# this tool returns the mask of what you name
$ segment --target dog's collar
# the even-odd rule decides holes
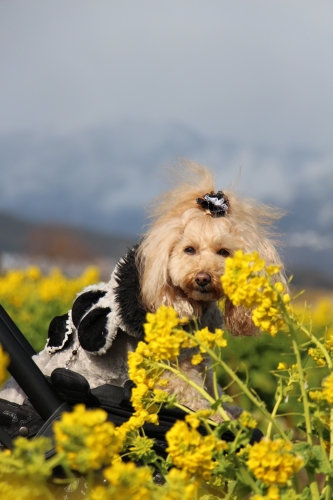
[[[214,218],[221,217],[225,216],[230,208],[230,204],[228,199],[226,195],[221,191],[216,192],[215,194],[212,190],[210,193],[206,193],[202,198],[197,198],[196,203],[200,205],[205,211],[207,215],[209,215]]]

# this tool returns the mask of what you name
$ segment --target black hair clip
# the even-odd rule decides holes
[[[216,193],[212,192],[206,194],[201,198],[197,198],[196,202],[201,205],[202,208],[205,209],[206,213],[214,217],[222,217],[226,215],[229,208],[229,202],[227,197],[221,190]]]

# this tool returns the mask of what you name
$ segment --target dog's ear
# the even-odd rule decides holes
[[[137,255],[137,263],[139,271],[141,288],[141,301],[146,310],[151,311],[155,311],[163,302],[167,305],[172,303],[171,297],[173,290],[168,281],[168,266],[170,254],[175,243],[179,238],[182,229],[177,218],[160,224],[155,224],[140,244]]]
[[[274,275],[270,278],[273,283],[280,282],[284,285],[284,293],[289,293],[289,287],[283,264],[278,253],[276,248],[270,240],[266,238],[263,238],[258,246],[258,252],[260,257],[264,259],[266,266],[275,265],[280,266],[280,271]]]
[[[252,336],[259,332],[253,323],[251,318],[252,314],[252,311],[242,306],[235,306],[228,297],[225,301],[224,312],[224,320],[226,329],[234,336]]]
[[[252,316],[252,311],[242,306],[237,306],[233,305],[230,299],[226,297],[225,304],[224,319],[226,328],[229,330],[232,335],[239,336],[250,336],[258,334],[259,330],[253,323],[251,318]],[[284,284],[286,293],[288,290],[288,286],[284,271],[283,265],[276,249],[272,242],[268,238],[262,237],[260,240],[256,241],[256,247],[260,257],[265,260],[266,266],[275,265],[280,266],[280,271],[272,277],[272,281],[276,282],[280,281]]]

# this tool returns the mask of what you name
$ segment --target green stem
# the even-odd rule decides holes
[[[331,470],[331,465],[328,457],[327,454],[325,447],[322,430],[320,428],[319,434],[319,438],[322,451],[322,454],[326,463],[326,467],[330,470]]]
[[[287,324],[289,328],[290,333],[292,337],[292,343],[294,352],[296,359],[297,366],[299,377],[299,383],[302,396],[306,429],[307,437],[307,441],[311,446],[313,445],[312,432],[311,420],[309,404],[307,394],[305,387],[305,381],[304,374],[300,352],[298,346],[296,339],[296,334],[294,328],[294,324],[287,312],[283,303],[283,308]],[[313,468],[306,468],[309,480],[309,487],[311,492],[311,496],[312,500],[320,500],[320,495],[317,481],[316,480],[315,472]]]
[[[331,409],[330,412],[330,445],[329,464],[333,459],[333,409]],[[332,498],[332,494],[333,490],[332,485],[332,478],[329,476],[327,479],[327,483],[325,491],[325,500],[331,500]],[[325,457],[326,455],[325,451],[324,449]]]
[[[330,417],[330,443],[330,460],[333,460],[333,408],[331,408]]]
[[[305,420],[307,437],[307,441],[311,446],[313,445],[311,421],[309,405],[307,393],[305,387],[305,381],[301,357],[296,340],[293,337],[292,342],[293,348],[295,355],[297,363],[297,367],[299,376],[299,383],[302,396]]]
[[[213,370],[213,383],[214,395],[216,400],[219,399],[219,395],[217,381],[217,375],[216,370]]]
[[[253,492],[260,495],[261,494],[261,490],[260,489],[253,478],[252,477],[249,472],[244,466],[240,464],[239,460],[235,458],[235,462],[237,466],[238,470],[238,478],[242,481],[240,482],[244,483],[244,478],[247,484],[251,487]]]
[[[286,441],[290,441],[285,433],[278,423],[274,420],[270,414],[263,405],[250,391],[247,387],[242,381],[233,371],[229,366],[216,355],[214,351],[207,349],[207,352],[214,361],[216,361],[225,371],[237,384],[255,406],[261,411],[268,421],[272,423],[280,434]]]
[[[181,372],[180,370],[173,367],[172,366],[160,363],[157,363],[157,366],[162,367],[167,370],[171,371],[173,373],[178,377],[185,381],[192,387],[196,389],[202,396],[205,399],[211,404],[215,404],[215,399],[210,396],[205,389],[194,382]],[[226,421],[230,421],[230,418],[224,409],[220,406],[219,405],[218,410],[218,411],[221,417]]]
[[[314,500],[320,500],[320,495],[318,485],[316,479],[314,470],[312,468],[310,469],[306,469],[307,471],[309,482],[309,486],[311,494],[311,499]]]
[[[320,349],[324,356],[328,367],[331,372],[333,369],[332,359],[324,346],[317,338],[302,325],[298,323],[297,325],[300,330],[307,335],[310,340],[315,344],[318,349]]]
[[[331,482],[330,478],[327,480],[329,481],[325,489],[325,500],[332,500],[332,485],[330,484]]]
[[[290,441],[285,433],[278,423],[274,420],[270,414],[263,405],[250,391],[247,387],[232,369],[217,356],[215,352],[193,335],[192,334],[188,334],[189,337],[196,341],[199,345],[203,347],[207,353],[217,364],[221,366],[224,370],[237,384],[250,400],[250,401],[254,403],[268,420],[268,421],[272,423],[280,434],[286,441]]]
[[[281,380],[279,380],[280,390],[280,394],[277,399],[276,403],[271,414],[272,418],[275,419],[277,412],[283,397],[282,387]],[[267,428],[266,437],[269,438],[270,438],[272,430],[272,421],[270,421]]]

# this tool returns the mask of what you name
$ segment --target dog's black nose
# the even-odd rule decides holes
[[[196,276],[195,279],[196,283],[200,286],[202,287],[210,283],[211,281],[211,276],[207,273],[203,272],[199,272]]]

